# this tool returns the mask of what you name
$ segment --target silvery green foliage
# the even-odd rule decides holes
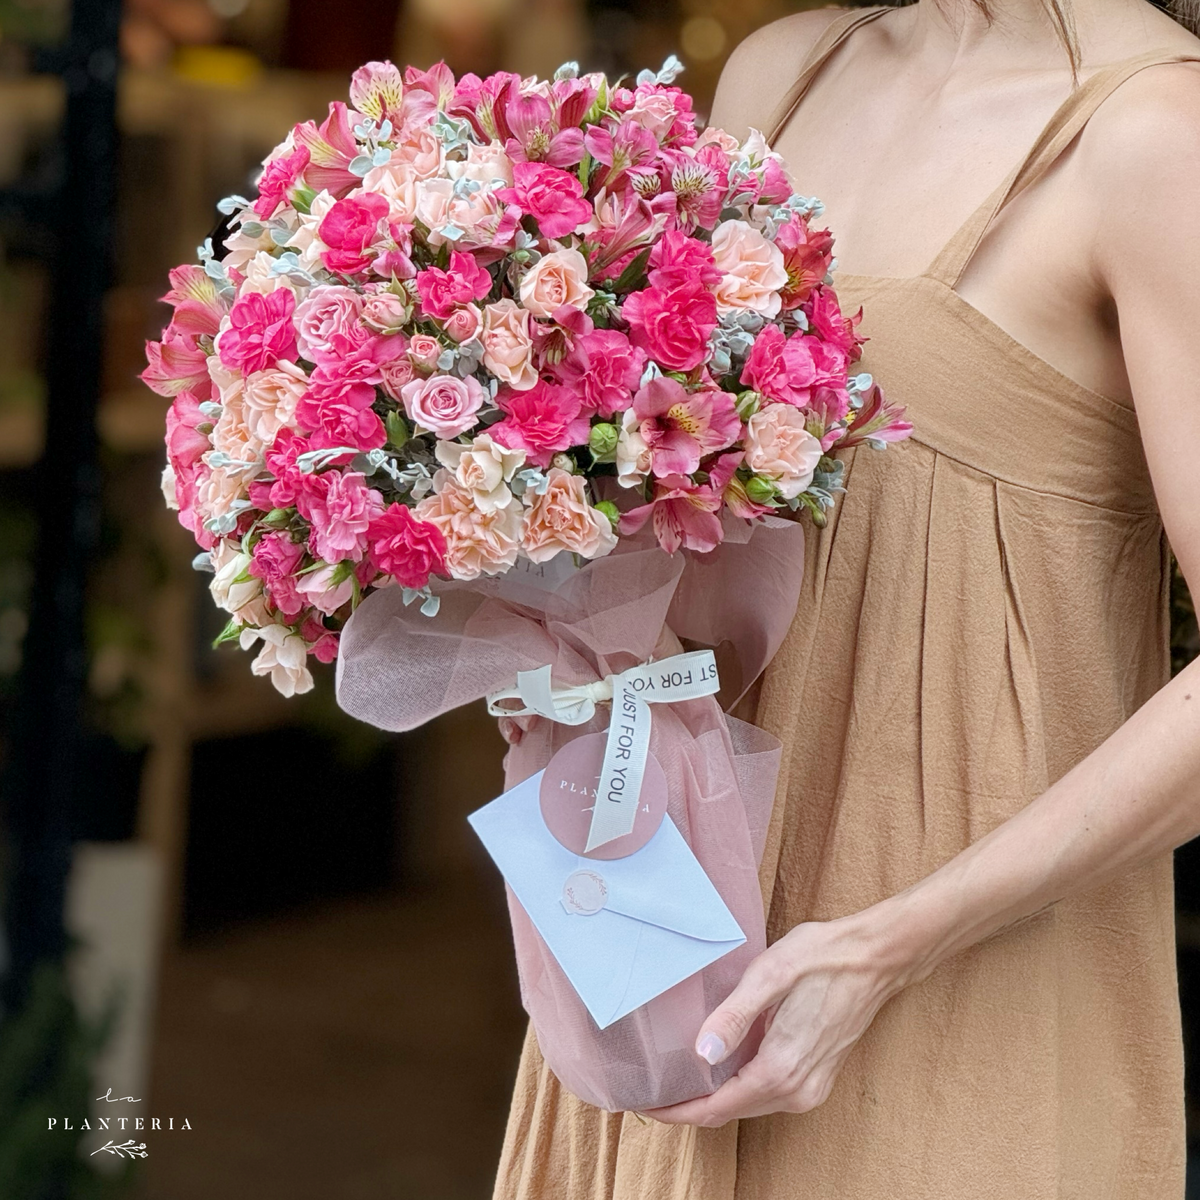
[[[730,374],[734,361],[744,358],[752,346],[757,333],[765,323],[761,315],[746,310],[724,313],[710,339],[713,348],[712,367],[721,374]]]
[[[656,73],[648,69],[641,70],[636,78],[637,85],[648,85],[657,84],[665,86],[671,85],[674,81],[685,69],[683,63],[673,53],[665,61],[661,69]]]
[[[549,483],[548,475],[534,467],[527,467],[517,472],[510,484],[510,488],[515,497],[523,497],[527,492],[537,495],[541,495],[545,493]]]

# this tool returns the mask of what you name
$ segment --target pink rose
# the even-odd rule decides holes
[[[495,194],[499,200],[517,206],[522,212],[534,218],[542,235],[548,238],[561,238],[593,218],[592,206],[583,196],[583,189],[575,175],[561,169],[539,162],[518,162],[513,165],[513,188],[499,189]]]
[[[781,250],[745,221],[730,220],[720,223],[713,232],[712,251],[715,265],[724,275],[715,290],[718,312],[749,310],[770,319],[777,316],[781,307],[780,291],[789,283]]]
[[[820,441],[806,430],[804,412],[790,404],[774,403],[765,405],[749,418],[745,440],[745,462],[752,470],[774,482],[783,498],[792,499],[798,496],[811,484],[816,467],[823,453]]]
[[[408,355],[413,365],[420,370],[428,372],[434,369],[442,351],[442,347],[435,337],[424,334],[416,334],[410,339],[408,347]]]
[[[370,560],[379,572],[393,577],[401,586],[418,589],[426,587],[432,574],[446,574],[446,540],[438,526],[415,518],[407,506],[393,503],[371,523],[368,534]]]
[[[534,388],[524,392],[502,389],[497,398],[498,406],[507,414],[503,420],[490,427],[489,432],[496,443],[515,449],[523,449],[530,461],[544,468],[548,466],[555,453],[586,442],[589,430],[589,419],[581,414],[580,399],[564,388],[539,381]]]
[[[588,271],[587,261],[577,249],[559,250],[543,256],[523,277],[520,287],[521,304],[537,317],[552,318],[557,311],[565,306],[584,311],[595,292],[587,285]]]
[[[309,519],[311,526],[309,545],[314,555],[330,563],[336,563],[348,558],[356,562],[362,558],[366,548],[368,526],[383,508],[382,498],[379,492],[366,486],[364,476],[359,472],[331,470],[316,476],[317,488],[309,503]]]
[[[715,297],[704,288],[683,286],[666,290],[653,287],[629,294],[622,307],[622,314],[630,324],[632,341],[668,370],[689,371],[705,362],[709,355],[709,339],[718,322]]]
[[[295,321],[299,353],[311,361],[316,361],[316,352],[333,350],[336,338],[350,338],[357,326],[362,308],[362,297],[353,289],[340,285],[315,286],[296,308]]]
[[[482,329],[479,336],[484,349],[482,364],[503,383],[518,391],[532,389],[538,381],[538,374],[532,360],[533,345],[530,330],[530,313],[510,299],[505,299],[485,307]]]
[[[263,581],[272,603],[287,619],[292,619],[304,608],[304,602],[296,590],[296,573],[304,557],[304,545],[296,542],[285,532],[273,531],[263,535],[253,549],[248,572]]]
[[[368,251],[378,237],[380,222],[389,215],[389,206],[386,198],[376,193],[365,192],[355,196],[337,201],[318,225],[318,236],[327,248],[321,256],[327,268],[335,273],[352,274],[368,268],[374,256]]]
[[[328,615],[335,613],[350,601],[354,593],[354,576],[331,564],[326,565],[298,577],[296,589],[305,603]],[[335,572],[344,576],[335,582]],[[297,639],[303,647],[303,642]]]
[[[608,418],[629,406],[634,391],[638,388],[646,360],[645,351],[632,345],[625,335],[615,330],[598,329],[577,338],[571,353],[561,364],[558,372],[560,381],[581,397],[586,412]]]
[[[381,386],[388,396],[395,400],[400,401],[403,387],[414,379],[414,371],[411,360],[406,356],[385,364],[381,368],[382,381]]]
[[[247,374],[272,367],[280,360],[292,359],[296,352],[296,332],[292,320],[295,307],[295,296],[289,288],[281,288],[267,295],[254,293],[244,296],[235,303],[229,315],[230,325],[217,337],[220,361],[227,367]]]
[[[492,276],[469,254],[453,250],[448,271],[433,266],[421,272],[415,277],[423,312],[428,316],[445,320],[457,306],[485,297],[492,287]]]
[[[439,470],[434,477],[434,494],[426,497],[413,510],[418,521],[432,523],[441,531],[446,543],[446,568],[452,579],[471,580],[483,575],[500,574],[512,567],[518,557],[525,512],[519,504],[512,504],[485,511],[476,506],[471,493],[459,487],[447,471]]]
[[[475,339],[482,329],[483,318],[479,308],[471,303],[455,310],[442,322],[445,333],[458,344]]]
[[[484,403],[485,394],[479,382],[472,375],[464,378],[446,374],[437,374],[425,379],[414,380],[401,388],[401,398],[409,418],[415,422],[419,432],[433,432],[439,439],[450,439],[466,432],[475,425],[478,412]]]
[[[605,556],[616,547],[617,537],[608,518],[588,502],[586,481],[583,477],[553,467],[548,473],[548,484],[543,494],[534,496],[527,510],[522,548],[532,562],[544,562],[565,550],[589,559]]]

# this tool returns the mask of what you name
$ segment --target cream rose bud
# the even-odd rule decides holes
[[[791,405],[771,402],[749,418],[745,440],[746,453],[745,462],[753,471],[774,481],[780,495],[786,499],[794,499],[811,484],[815,470],[823,453],[819,440],[807,431],[803,412]]]
[[[482,363],[500,381],[519,391],[529,390],[538,383],[538,375],[532,361],[533,345],[529,327],[530,313],[509,298],[485,306],[479,339],[484,348]]]
[[[237,582],[240,576],[246,574],[251,562],[251,556],[241,551],[237,543],[223,539],[212,550],[211,559],[214,570],[214,576],[210,583],[210,591],[217,606],[231,613],[236,613],[252,602],[261,592],[261,580],[253,576],[243,582]]]
[[[631,408],[624,411],[616,445],[616,461],[619,485],[628,488],[638,486],[650,471],[652,459],[650,449],[641,432],[641,423]]]
[[[715,265],[724,275],[715,290],[718,312],[749,310],[768,318],[777,316],[782,305],[779,291],[788,281],[781,250],[746,221],[730,220],[718,225],[713,233],[712,248]]]
[[[508,485],[525,460],[525,450],[511,449],[495,443],[489,434],[480,434],[470,445],[442,440],[436,445],[435,454],[438,461],[451,472],[456,483],[471,494],[477,507],[484,512],[491,512],[509,505],[514,500]]]
[[[584,310],[595,293],[587,284],[588,269],[586,260],[578,250],[564,249],[545,255],[525,275],[520,286],[520,299],[524,307],[538,317],[551,318],[560,307],[567,306]],[[782,255],[777,251],[782,266]]]
[[[303,639],[283,625],[271,624],[259,629],[243,629],[240,639],[241,649],[248,649],[260,638],[263,643],[263,648],[253,662],[251,670],[257,675],[268,675],[276,689],[286,697],[311,691],[315,683],[306,665],[308,649]]]
[[[468,304],[454,310],[442,324],[447,335],[459,344],[469,341],[478,335],[482,327],[482,315],[475,305]]]
[[[534,562],[545,562],[563,550],[591,559],[605,556],[615,548],[618,540],[608,516],[591,505],[587,499],[585,478],[551,467],[545,492],[534,496],[527,509],[522,546],[523,551]]]
[[[179,506],[176,493],[176,476],[172,465],[168,462],[164,467],[160,480],[160,487],[165,502],[168,508],[173,511],[179,511]]]

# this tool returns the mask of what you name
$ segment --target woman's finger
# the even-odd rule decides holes
[[[758,1016],[781,1000],[795,983],[794,973],[786,966],[783,954],[770,947],[751,963],[734,991],[704,1022],[696,1042],[696,1053],[712,1065],[723,1061],[742,1041]]]

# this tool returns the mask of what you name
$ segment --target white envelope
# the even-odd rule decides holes
[[[558,842],[547,829],[539,805],[540,772],[469,816],[469,821],[601,1030],[744,943],[745,935],[668,815],[648,844],[625,858],[603,861],[577,856]],[[607,892],[605,907],[589,915],[568,911],[562,902],[564,882],[580,868],[600,875]]]

